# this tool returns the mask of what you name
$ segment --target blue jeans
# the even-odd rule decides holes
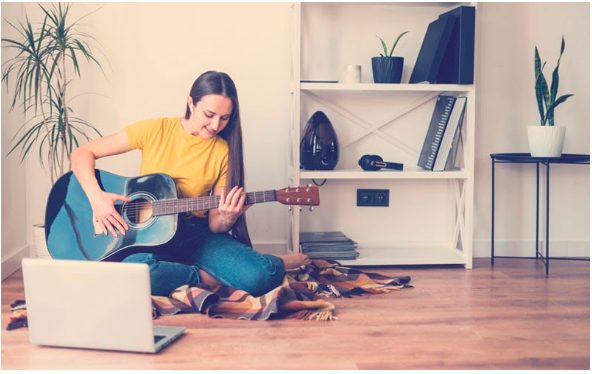
[[[126,262],[145,263],[149,265],[152,294],[157,295],[168,296],[174,289],[186,284],[193,286],[200,283],[199,269],[203,270],[225,285],[245,291],[254,296],[260,296],[279,286],[282,282],[285,274],[285,267],[283,261],[276,256],[258,253],[251,247],[246,245],[227,234],[216,234],[209,231],[207,219],[200,219],[194,216],[179,215],[177,232],[169,242],[161,246],[149,248],[138,248],[139,252],[128,256],[121,261]]]

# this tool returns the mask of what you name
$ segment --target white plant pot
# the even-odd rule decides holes
[[[45,229],[43,224],[33,224],[34,242],[34,253],[36,257],[41,258],[51,259],[52,258],[48,250],[46,242],[45,233]]]
[[[528,138],[530,153],[532,157],[561,157],[563,148],[566,128],[563,126],[544,126],[536,125],[528,127]]]

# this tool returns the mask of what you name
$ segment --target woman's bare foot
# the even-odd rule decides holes
[[[285,265],[285,269],[289,270],[291,269],[295,269],[301,266],[311,264],[311,260],[308,256],[298,253],[286,255],[277,256],[282,259]]]

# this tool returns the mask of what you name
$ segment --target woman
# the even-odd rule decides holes
[[[208,71],[197,78],[191,89],[184,118],[163,118],[141,121],[126,127],[124,131],[88,143],[72,153],[72,169],[84,190],[92,207],[95,232],[107,235],[125,235],[128,226],[113,206],[116,201],[130,201],[128,197],[102,191],[94,175],[95,160],[137,149],[142,151],[141,174],[166,173],[174,179],[180,197],[193,197],[214,194],[220,196],[219,208],[204,212],[179,215],[177,233],[168,243],[129,255],[123,261],[149,264],[152,290],[153,295],[167,295],[181,285],[203,283],[213,288],[221,284],[244,290],[255,296],[259,296],[280,285],[286,270],[310,263],[310,258],[300,254],[277,256],[259,254],[251,246],[244,215],[246,209],[245,202],[241,125],[237,92],[233,80],[225,73]]]

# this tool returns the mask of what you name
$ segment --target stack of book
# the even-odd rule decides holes
[[[357,243],[352,240],[339,231],[332,231],[330,232],[304,232],[300,233],[300,250],[310,258],[315,259],[346,260],[355,260],[360,254],[354,250],[358,247]]]
[[[432,171],[456,170],[456,157],[459,144],[462,139],[461,134],[461,130],[467,98],[454,96],[440,95],[437,99],[433,114],[428,129],[417,165],[424,169]]]

